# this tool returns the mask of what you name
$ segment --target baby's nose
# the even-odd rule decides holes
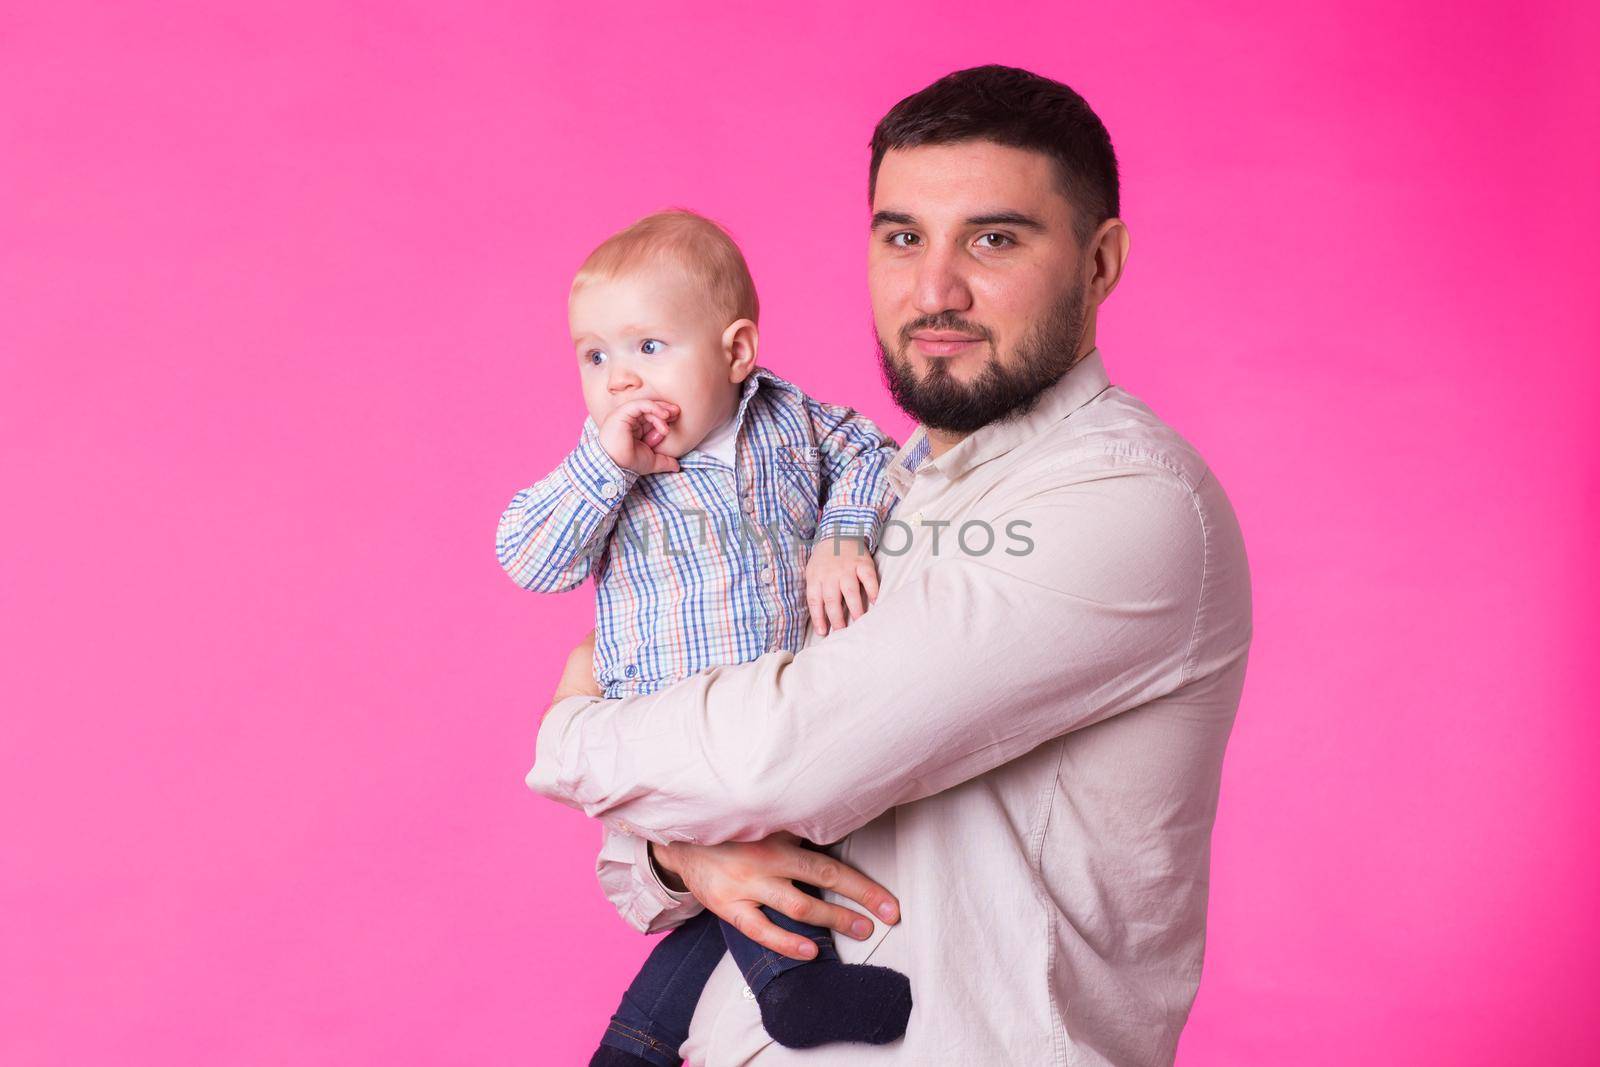
[[[611,392],[615,393],[638,387],[641,383],[637,375],[629,371],[619,370],[612,372],[608,380],[608,387]]]

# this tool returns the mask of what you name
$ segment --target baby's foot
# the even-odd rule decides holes
[[[818,960],[785,972],[770,981],[756,998],[767,1033],[780,1045],[793,1048],[807,1048],[835,1042],[889,1043],[904,1035],[912,1003],[908,978],[886,967]]]

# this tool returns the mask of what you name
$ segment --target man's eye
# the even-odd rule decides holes
[[[1015,243],[1011,237],[997,233],[987,233],[980,236],[979,240],[984,243],[984,247],[991,249],[998,249]]]
[[[653,339],[646,339],[641,344],[640,349],[643,354],[650,355],[657,354],[664,346],[663,342]]]
[[[591,350],[584,355],[584,361],[594,366],[598,366],[604,363],[606,359],[605,353],[599,350]]]
[[[912,243],[919,240],[917,235],[909,232],[901,231],[889,235],[886,239],[888,243],[895,247],[904,248],[910,247]]]

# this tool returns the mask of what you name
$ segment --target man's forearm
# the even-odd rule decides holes
[[[1035,529],[1053,529],[1049,550],[1005,559],[955,556],[937,561],[884,596],[865,617],[799,653],[772,652],[750,663],[710,669],[658,694],[554,708],[541,728],[530,788],[658,842],[755,841],[782,829],[826,846],[892,807],[947,789],[1013,759],[1054,737],[1170,692],[1180,684],[1198,607],[1204,536],[1184,486],[1161,479],[1130,507],[1114,495],[1145,472],[1117,473],[1083,494],[1082,508],[1055,502],[997,517],[1031,519]],[[976,669],[973,651],[1004,652],[1004,671]]]

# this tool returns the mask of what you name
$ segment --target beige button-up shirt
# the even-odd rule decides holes
[[[1198,987],[1203,953],[1210,841],[1223,756],[1239,699],[1252,627],[1246,555],[1231,504],[1198,453],[1136,398],[1110,384],[1097,349],[1049,389],[1026,416],[980,429],[934,460],[918,428],[891,468],[900,500],[878,548],[881,597],[864,618],[801,649],[707,671],[661,693],[615,701],[565,700],[545,716],[528,785],[606,822],[598,873],[609,897],[638,929],[663,930],[699,909],[694,900],[667,892],[648,868],[647,842],[753,840],[784,829],[812,840],[896,893],[904,917],[863,942],[837,937],[841,958],[891,967],[908,975],[915,1003],[905,1037],[889,1046],[837,1045],[797,1052],[772,1043],[731,959],[725,956],[702,995],[683,1054],[694,1067],[1169,1065]]]

